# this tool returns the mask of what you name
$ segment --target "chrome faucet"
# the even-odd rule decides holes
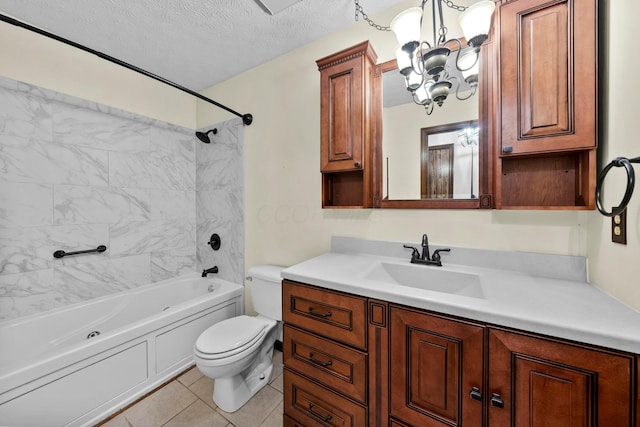
[[[204,269],[201,277],[206,277],[208,273],[209,274],[213,274],[218,273],[218,267],[216,266],[213,267],[208,269]]]
[[[422,249],[422,255],[415,247],[407,245],[403,245],[404,248],[412,249],[411,262],[417,264],[429,265],[442,266],[441,257],[440,252],[449,252],[452,250],[450,248],[446,248],[438,249],[434,251],[433,255],[430,255],[429,248],[428,238],[427,234],[423,234],[421,243]]]

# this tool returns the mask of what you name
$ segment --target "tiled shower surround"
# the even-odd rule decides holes
[[[220,267],[220,277],[242,283],[244,273],[243,256],[242,124],[240,119],[219,124],[214,143],[205,145],[199,142],[191,130],[0,77],[0,321],[11,319],[87,300],[216,265]],[[105,253],[74,256],[57,259],[51,255],[57,250],[73,251],[95,248],[99,245],[107,245]],[[223,246],[215,253],[206,243],[213,232],[221,234]]]

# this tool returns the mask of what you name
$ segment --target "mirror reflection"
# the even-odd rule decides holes
[[[405,79],[396,68],[390,70],[383,72],[382,161],[382,188],[384,200],[474,199],[478,190],[478,140],[477,136],[478,108],[477,96],[467,100],[459,100],[453,93],[442,106],[434,109],[431,115],[427,115],[424,109],[414,103],[410,92],[406,90]],[[468,145],[469,137],[464,144],[459,133],[466,129],[476,136],[473,144]],[[460,88],[460,97],[464,99],[472,88]]]

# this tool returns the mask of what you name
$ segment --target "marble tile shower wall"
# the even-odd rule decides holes
[[[199,268],[209,268],[215,265],[219,266],[218,277],[237,283],[244,283],[244,246],[243,153],[244,127],[241,119],[234,119],[215,125],[218,131],[216,135],[208,134],[212,140],[211,144],[196,143],[196,152],[197,164],[196,175],[197,259]],[[217,233],[221,236],[222,244],[220,250],[215,252],[206,244],[212,233]]]
[[[86,300],[194,271],[196,267],[196,180],[195,139],[193,131],[0,77],[0,321],[18,317]],[[73,251],[94,248],[102,244],[109,248],[105,253],[55,259],[52,255],[55,250]]]

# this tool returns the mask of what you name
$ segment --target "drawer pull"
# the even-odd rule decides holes
[[[319,413],[314,410],[314,406],[311,402],[309,405],[309,412],[313,415],[325,422],[326,422],[332,419],[332,415],[326,415],[326,416]]]
[[[332,365],[332,361],[331,360],[324,362],[314,357],[313,353],[309,353],[309,360],[315,364],[319,365],[323,367],[327,367]]]
[[[308,313],[314,316],[324,318],[329,317],[333,314],[330,312],[321,312],[314,310],[314,308],[309,306]]]

